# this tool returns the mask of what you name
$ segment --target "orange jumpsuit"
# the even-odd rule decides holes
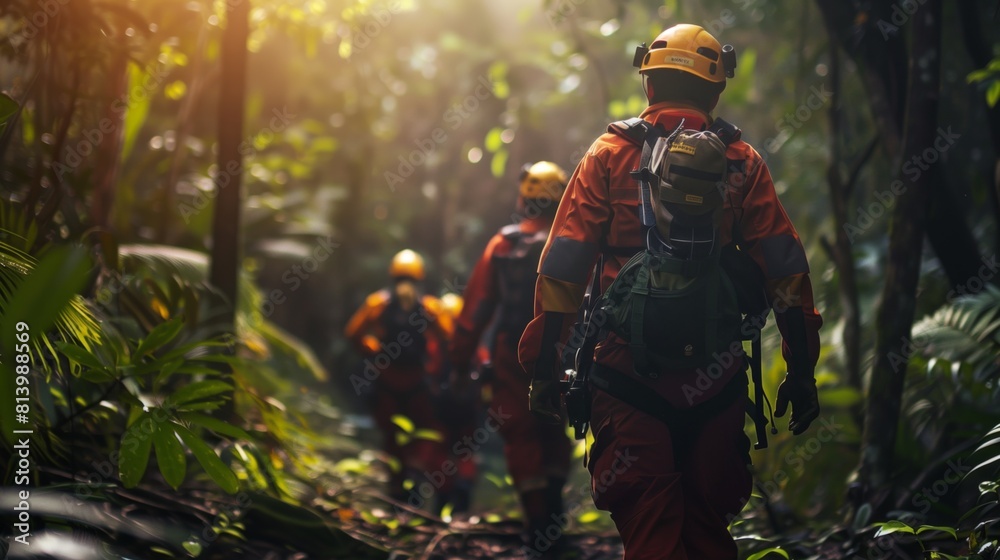
[[[745,392],[723,411],[675,429],[592,386],[591,428],[595,437],[588,464],[592,477],[592,493],[597,507],[610,511],[624,542],[626,559],[736,559],[737,549],[726,527],[750,497],[749,441],[743,433]],[[534,320],[527,326],[519,346],[519,358],[526,371],[541,379],[557,376],[558,357],[544,354],[567,339],[599,254],[604,253],[603,269],[599,271],[601,292],[608,287],[629,257],[643,247],[637,182],[628,174],[639,167],[642,147],[611,131],[598,138],[576,168],[560,204],[539,267]],[[812,375],[819,351],[820,316],[815,309],[805,253],[796,232],[778,200],[768,169],[758,152],[739,139],[728,146],[728,188],[720,234],[723,245],[733,240],[733,227],[740,227],[746,250],[764,273],[767,291],[783,341],[782,351],[790,374]],[[718,365],[712,379],[699,369],[661,372],[656,381],[634,375],[628,343],[612,334],[598,344],[594,354],[595,368],[606,367],[626,374],[681,410],[707,401],[732,383],[741,383],[745,365],[740,359]],[[690,106],[664,102],[649,106],[639,117],[671,131],[685,118],[685,128],[704,129],[711,121],[708,115]],[[553,371],[536,371],[536,364],[551,364]]]
[[[552,488],[552,493],[559,493],[568,473],[571,445],[563,427],[540,422],[529,410],[527,398],[531,377],[523,371],[517,359],[517,344],[526,322],[532,315],[531,305],[533,288],[530,279],[524,285],[511,287],[527,291],[524,298],[527,306],[521,324],[506,325],[507,320],[498,325],[492,358],[495,374],[493,385],[493,399],[488,416],[499,419],[499,431],[504,439],[507,468],[524,502],[526,493]],[[484,332],[502,306],[500,276],[504,258],[510,255],[515,243],[501,232],[491,239],[474,269],[463,295],[464,306],[457,323],[452,348],[452,362],[460,372],[467,370]],[[551,225],[551,218],[538,217],[522,220],[519,225],[522,235],[545,234]],[[533,501],[524,505],[527,517],[546,518],[545,505]],[[559,499],[550,495],[551,500]]]
[[[390,491],[396,498],[406,500],[414,497],[403,490],[403,481],[408,475],[417,478],[439,471],[445,458],[442,440],[445,432],[434,411],[428,383],[427,363],[401,363],[399,356],[409,350],[410,345],[419,343],[410,336],[399,335],[397,340],[388,340],[386,325],[383,316],[392,299],[389,290],[383,290],[370,294],[345,326],[345,336],[365,358],[363,374],[351,378],[354,383],[373,383],[373,413],[374,419],[383,436],[383,449],[402,464],[399,469],[394,469],[390,477]],[[442,309],[440,301],[433,296],[425,295],[420,298],[421,306],[406,317],[415,332],[423,334],[427,345],[445,345],[453,330],[452,320]],[[413,422],[413,433],[407,433],[391,419],[395,415],[401,415]],[[426,506],[426,498],[417,494],[415,507]],[[420,430],[431,430],[437,433],[437,442],[428,433],[418,434]],[[426,348],[419,350],[427,357]]]

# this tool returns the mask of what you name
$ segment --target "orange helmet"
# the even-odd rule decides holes
[[[733,77],[736,65],[735,49],[730,45],[722,46],[717,39],[702,27],[690,24],[678,24],[663,31],[654,40],[650,47],[646,48],[644,44],[636,49],[633,65],[639,68],[640,75],[655,69],[674,69],[689,73],[712,82],[725,82],[727,77]]]
[[[567,176],[565,171],[554,163],[545,160],[523,167],[520,179],[519,193],[522,198],[538,200],[542,199],[559,201],[567,183]]]
[[[444,311],[453,319],[457,319],[461,313],[464,303],[463,297],[455,293],[450,292],[445,294],[440,298]]]
[[[418,281],[423,280],[425,275],[424,264],[423,258],[417,253],[409,249],[406,249],[396,254],[392,259],[389,269],[389,273],[392,278],[411,278]]]

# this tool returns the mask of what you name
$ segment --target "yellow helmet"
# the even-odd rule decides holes
[[[457,319],[461,313],[464,303],[463,297],[455,293],[450,292],[445,294],[440,298],[443,310],[453,319]]]
[[[424,264],[423,258],[417,253],[409,249],[406,249],[396,254],[392,259],[389,269],[389,273],[392,278],[411,278],[418,281],[423,280],[425,275]]]
[[[543,199],[559,201],[567,183],[567,176],[565,171],[553,162],[541,161],[530,165],[526,165],[522,170],[520,178],[519,195],[525,199]]]
[[[644,44],[636,49],[633,65],[642,73],[658,69],[673,69],[683,71],[712,82],[725,82],[727,77],[733,77],[736,65],[735,49],[730,45],[722,46],[717,39],[702,27],[690,24],[678,24],[663,31],[654,40],[650,47],[646,48]]]

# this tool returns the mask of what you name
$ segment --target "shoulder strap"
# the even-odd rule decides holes
[[[499,233],[505,238],[509,240],[515,240],[522,236],[519,224],[509,224],[501,228]]]
[[[643,226],[650,227],[655,226],[655,216],[652,210],[651,193],[649,182],[652,176],[648,169],[653,147],[658,139],[664,134],[662,129],[639,117],[628,119],[611,123],[608,127],[608,132],[615,134],[642,148],[642,153],[639,168],[631,172],[632,177],[639,183],[641,208],[640,216]]]
[[[741,138],[742,131],[735,125],[721,118],[716,118],[708,128],[708,130],[716,134],[723,142],[727,147]]]
[[[622,137],[636,145],[642,145],[644,139],[647,131],[654,126],[640,117],[634,117],[629,119],[613,122],[608,126],[607,131],[613,133]]]

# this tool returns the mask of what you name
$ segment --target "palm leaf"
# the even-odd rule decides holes
[[[66,306],[59,311],[49,336],[35,336],[31,341],[32,352],[36,358],[34,363],[47,374],[53,373],[54,362],[44,357],[58,355],[55,345],[59,342],[71,343],[89,350],[93,349],[101,340],[102,330],[97,316],[81,295],[74,295]],[[8,309],[17,290],[38,265],[38,260],[23,249],[12,244],[0,241],[0,314]],[[0,237],[7,239],[27,239],[27,237],[11,231],[0,228]]]
[[[915,325],[913,331],[916,345],[922,347],[924,355],[947,359],[953,362],[963,362],[972,365],[980,379],[996,377],[1000,372],[1000,288],[988,286],[984,290],[974,295],[961,298],[941,308]]]

